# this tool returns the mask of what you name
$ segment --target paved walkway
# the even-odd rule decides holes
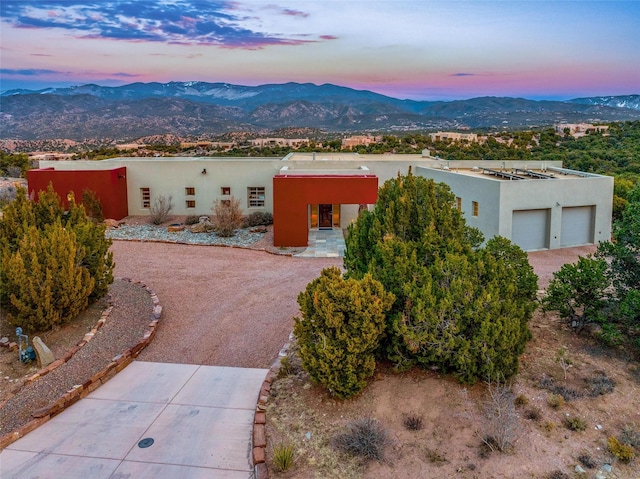
[[[304,252],[294,255],[297,257],[322,257],[326,258],[335,257],[344,257],[345,243],[342,229],[330,229],[326,230],[314,229],[310,229],[308,235],[308,246]]]
[[[253,417],[258,393],[268,370],[134,361],[110,381],[51,420],[0,452],[0,475],[1,479],[37,477],[41,479],[53,478],[78,479],[128,478],[145,479],[201,479],[213,477],[223,479],[247,479],[253,471],[250,458]]]

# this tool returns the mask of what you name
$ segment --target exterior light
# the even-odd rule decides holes
[[[202,168],[204,169],[201,171],[201,174],[206,175],[207,173],[207,172],[206,168]]]

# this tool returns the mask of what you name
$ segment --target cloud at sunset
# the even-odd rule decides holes
[[[538,1],[474,0],[461,1],[405,0],[350,1],[338,0],[239,0],[229,1],[183,0],[1,0],[0,5],[0,41],[4,71],[0,72],[0,89],[61,86],[105,82],[125,84],[130,78],[144,82],[192,81],[224,82],[245,85],[294,82],[332,83],[403,98],[422,99],[452,99],[479,96],[518,96],[530,98],[570,98],[581,96],[637,94],[640,83],[640,51],[637,39],[637,27],[640,23],[640,2],[612,1],[577,2],[561,0]]]
[[[268,45],[292,45],[313,41],[290,37],[282,32],[268,32],[246,27],[244,11],[235,11],[236,2],[214,1],[194,1],[178,0],[170,2],[158,2],[134,0],[89,2],[83,1],[22,1],[2,1],[2,16],[4,21],[15,28],[38,29],[62,29],[79,38],[103,39],[209,45],[240,48],[255,48]],[[277,15],[307,18],[307,12],[285,8],[276,10]]]

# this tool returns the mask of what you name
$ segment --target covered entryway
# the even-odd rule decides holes
[[[545,249],[549,247],[549,209],[537,209],[533,210],[517,210],[513,211],[512,222],[512,231],[511,240],[526,251]]]
[[[562,208],[561,234],[561,246],[565,247],[589,244],[593,244],[594,232],[594,206],[581,206],[579,207],[566,207]]]
[[[378,179],[375,175],[365,174],[336,175],[299,174],[293,175],[289,173],[274,176],[274,226],[274,246],[308,246],[308,228],[328,229],[341,229],[341,208],[354,204],[354,215],[359,205],[374,204],[377,199]],[[349,217],[347,212],[344,217]]]

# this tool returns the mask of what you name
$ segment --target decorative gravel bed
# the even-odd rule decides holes
[[[17,393],[0,406],[0,437],[29,422],[33,412],[52,404],[76,385],[81,385],[107,366],[115,356],[134,346],[140,341],[148,327],[154,306],[150,293],[138,284],[116,279],[110,288],[112,310],[107,320],[94,336],[66,362],[40,378],[23,386]]]
[[[131,225],[125,224],[117,228],[111,228],[107,230],[106,235],[110,239],[119,240],[156,241],[160,242],[201,245],[215,245],[245,247],[249,247],[262,240],[264,233],[258,232],[251,232],[250,229],[243,229],[237,230],[236,235],[232,237],[220,237],[213,233],[193,233],[186,228],[182,231],[169,232],[167,227],[158,226],[147,224]]]

